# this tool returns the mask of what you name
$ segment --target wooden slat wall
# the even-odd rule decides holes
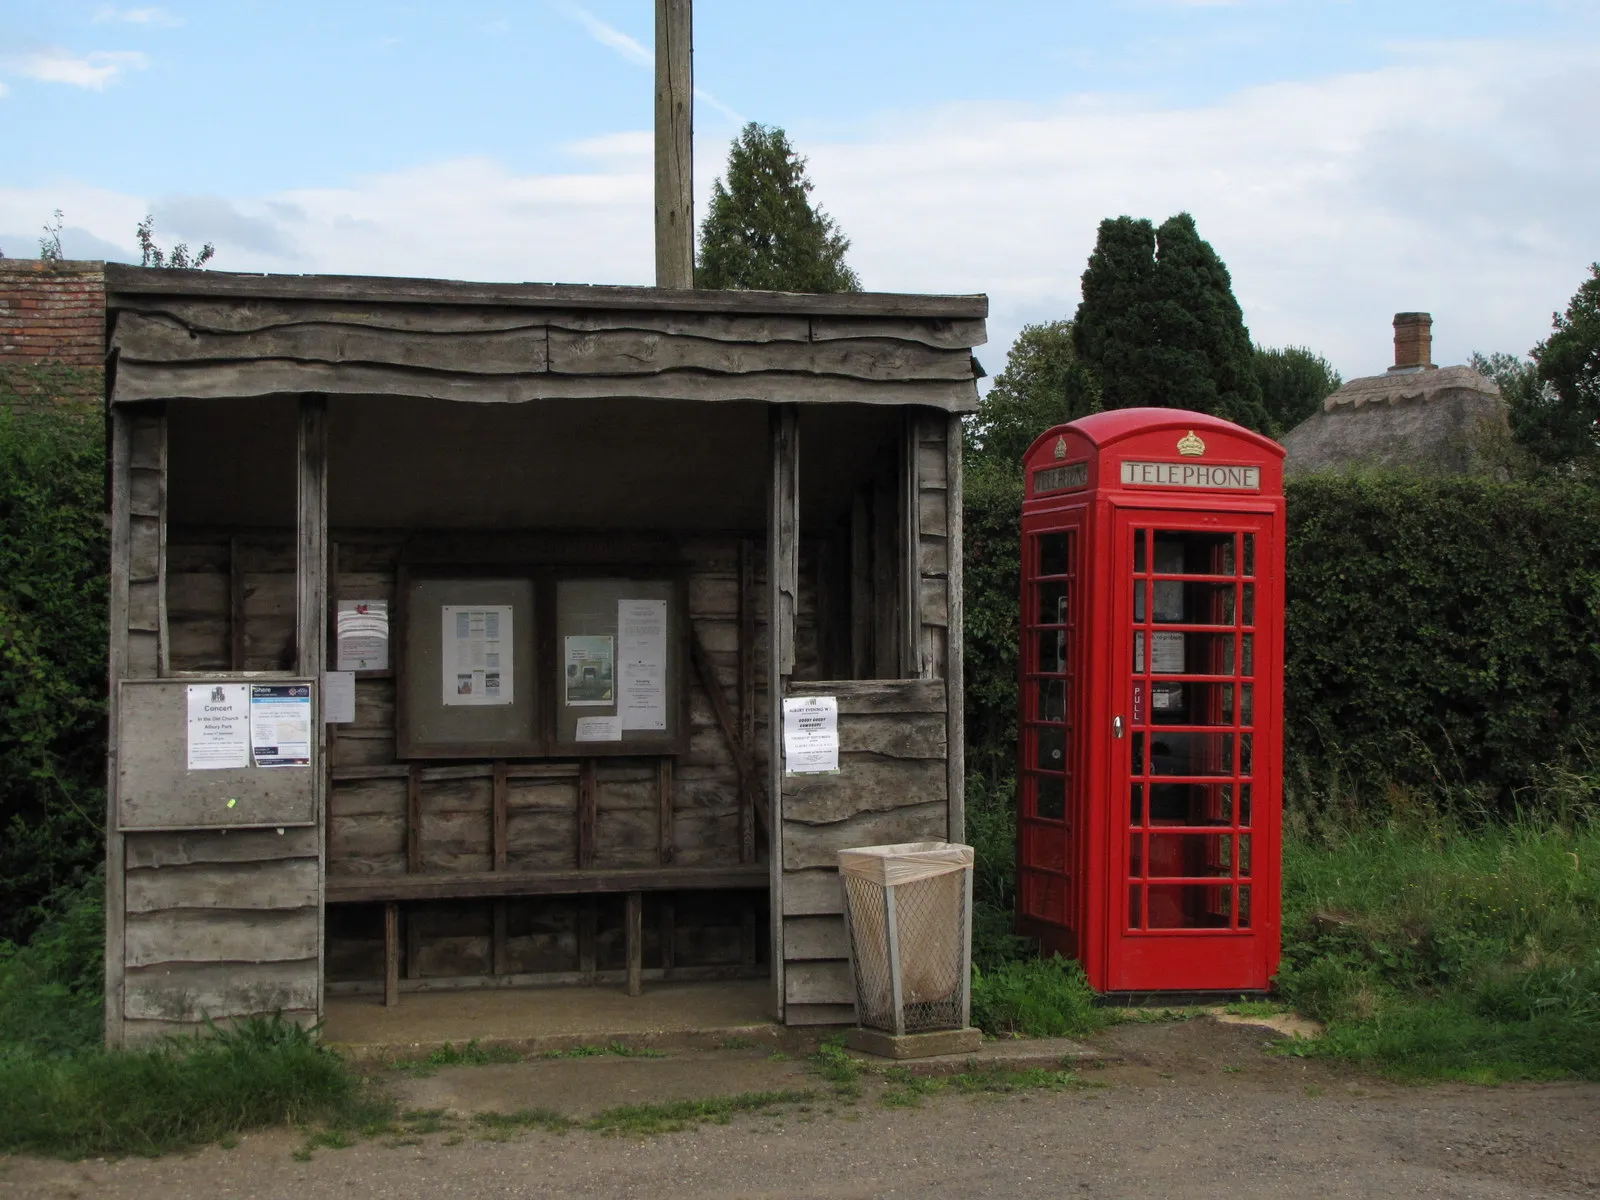
[[[918,505],[916,524],[915,578],[918,589],[918,660],[908,665],[908,673],[926,679],[948,679],[950,631],[949,580],[949,553],[947,431],[949,420],[944,413],[917,413],[911,418],[915,471],[915,493]]]
[[[837,851],[854,846],[945,838],[948,825],[946,688],[942,679],[790,683],[788,695],[832,695],[838,697],[841,747],[840,775],[784,777],[782,902],[786,1016],[788,1024],[842,1023],[853,1019],[853,993],[843,919],[843,895],[835,864]]]
[[[250,303],[170,297],[117,297],[113,345],[119,356],[112,400],[121,403],[160,397],[216,398],[302,392],[430,397],[483,403],[610,397],[919,405],[955,412],[975,411],[978,393],[969,349],[983,339],[982,321],[911,317],[842,319],[794,314],[689,314],[635,310],[507,309],[283,299]]]

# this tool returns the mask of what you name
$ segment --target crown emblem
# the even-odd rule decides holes
[[[1205,443],[1191,429],[1186,435],[1178,440],[1177,449],[1180,455],[1187,456],[1202,456],[1205,452]]]
[[[1054,459],[1061,460],[1066,457],[1067,447],[1065,442],[1064,435],[1059,436],[1054,446]]]

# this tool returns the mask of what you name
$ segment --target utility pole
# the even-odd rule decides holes
[[[655,222],[656,286],[663,288],[693,288],[693,214],[692,129],[693,117],[692,0],[656,0],[655,57]]]

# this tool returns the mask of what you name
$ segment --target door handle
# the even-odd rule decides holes
[[[1113,731],[1115,739],[1121,739],[1124,735],[1124,730],[1123,719],[1121,714],[1113,717]]]

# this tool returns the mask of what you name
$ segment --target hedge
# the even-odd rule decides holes
[[[1507,483],[1391,474],[1301,480],[1288,485],[1285,749],[1289,801],[1310,807],[1334,799],[1380,806],[1409,791],[1503,812],[1528,799],[1523,790],[1560,765],[1588,768],[1590,748],[1600,749],[1600,489],[1574,481]],[[996,781],[1011,771],[1015,738],[1018,524],[1021,491],[1012,472],[986,466],[973,469],[966,499],[967,719],[970,764]]]

